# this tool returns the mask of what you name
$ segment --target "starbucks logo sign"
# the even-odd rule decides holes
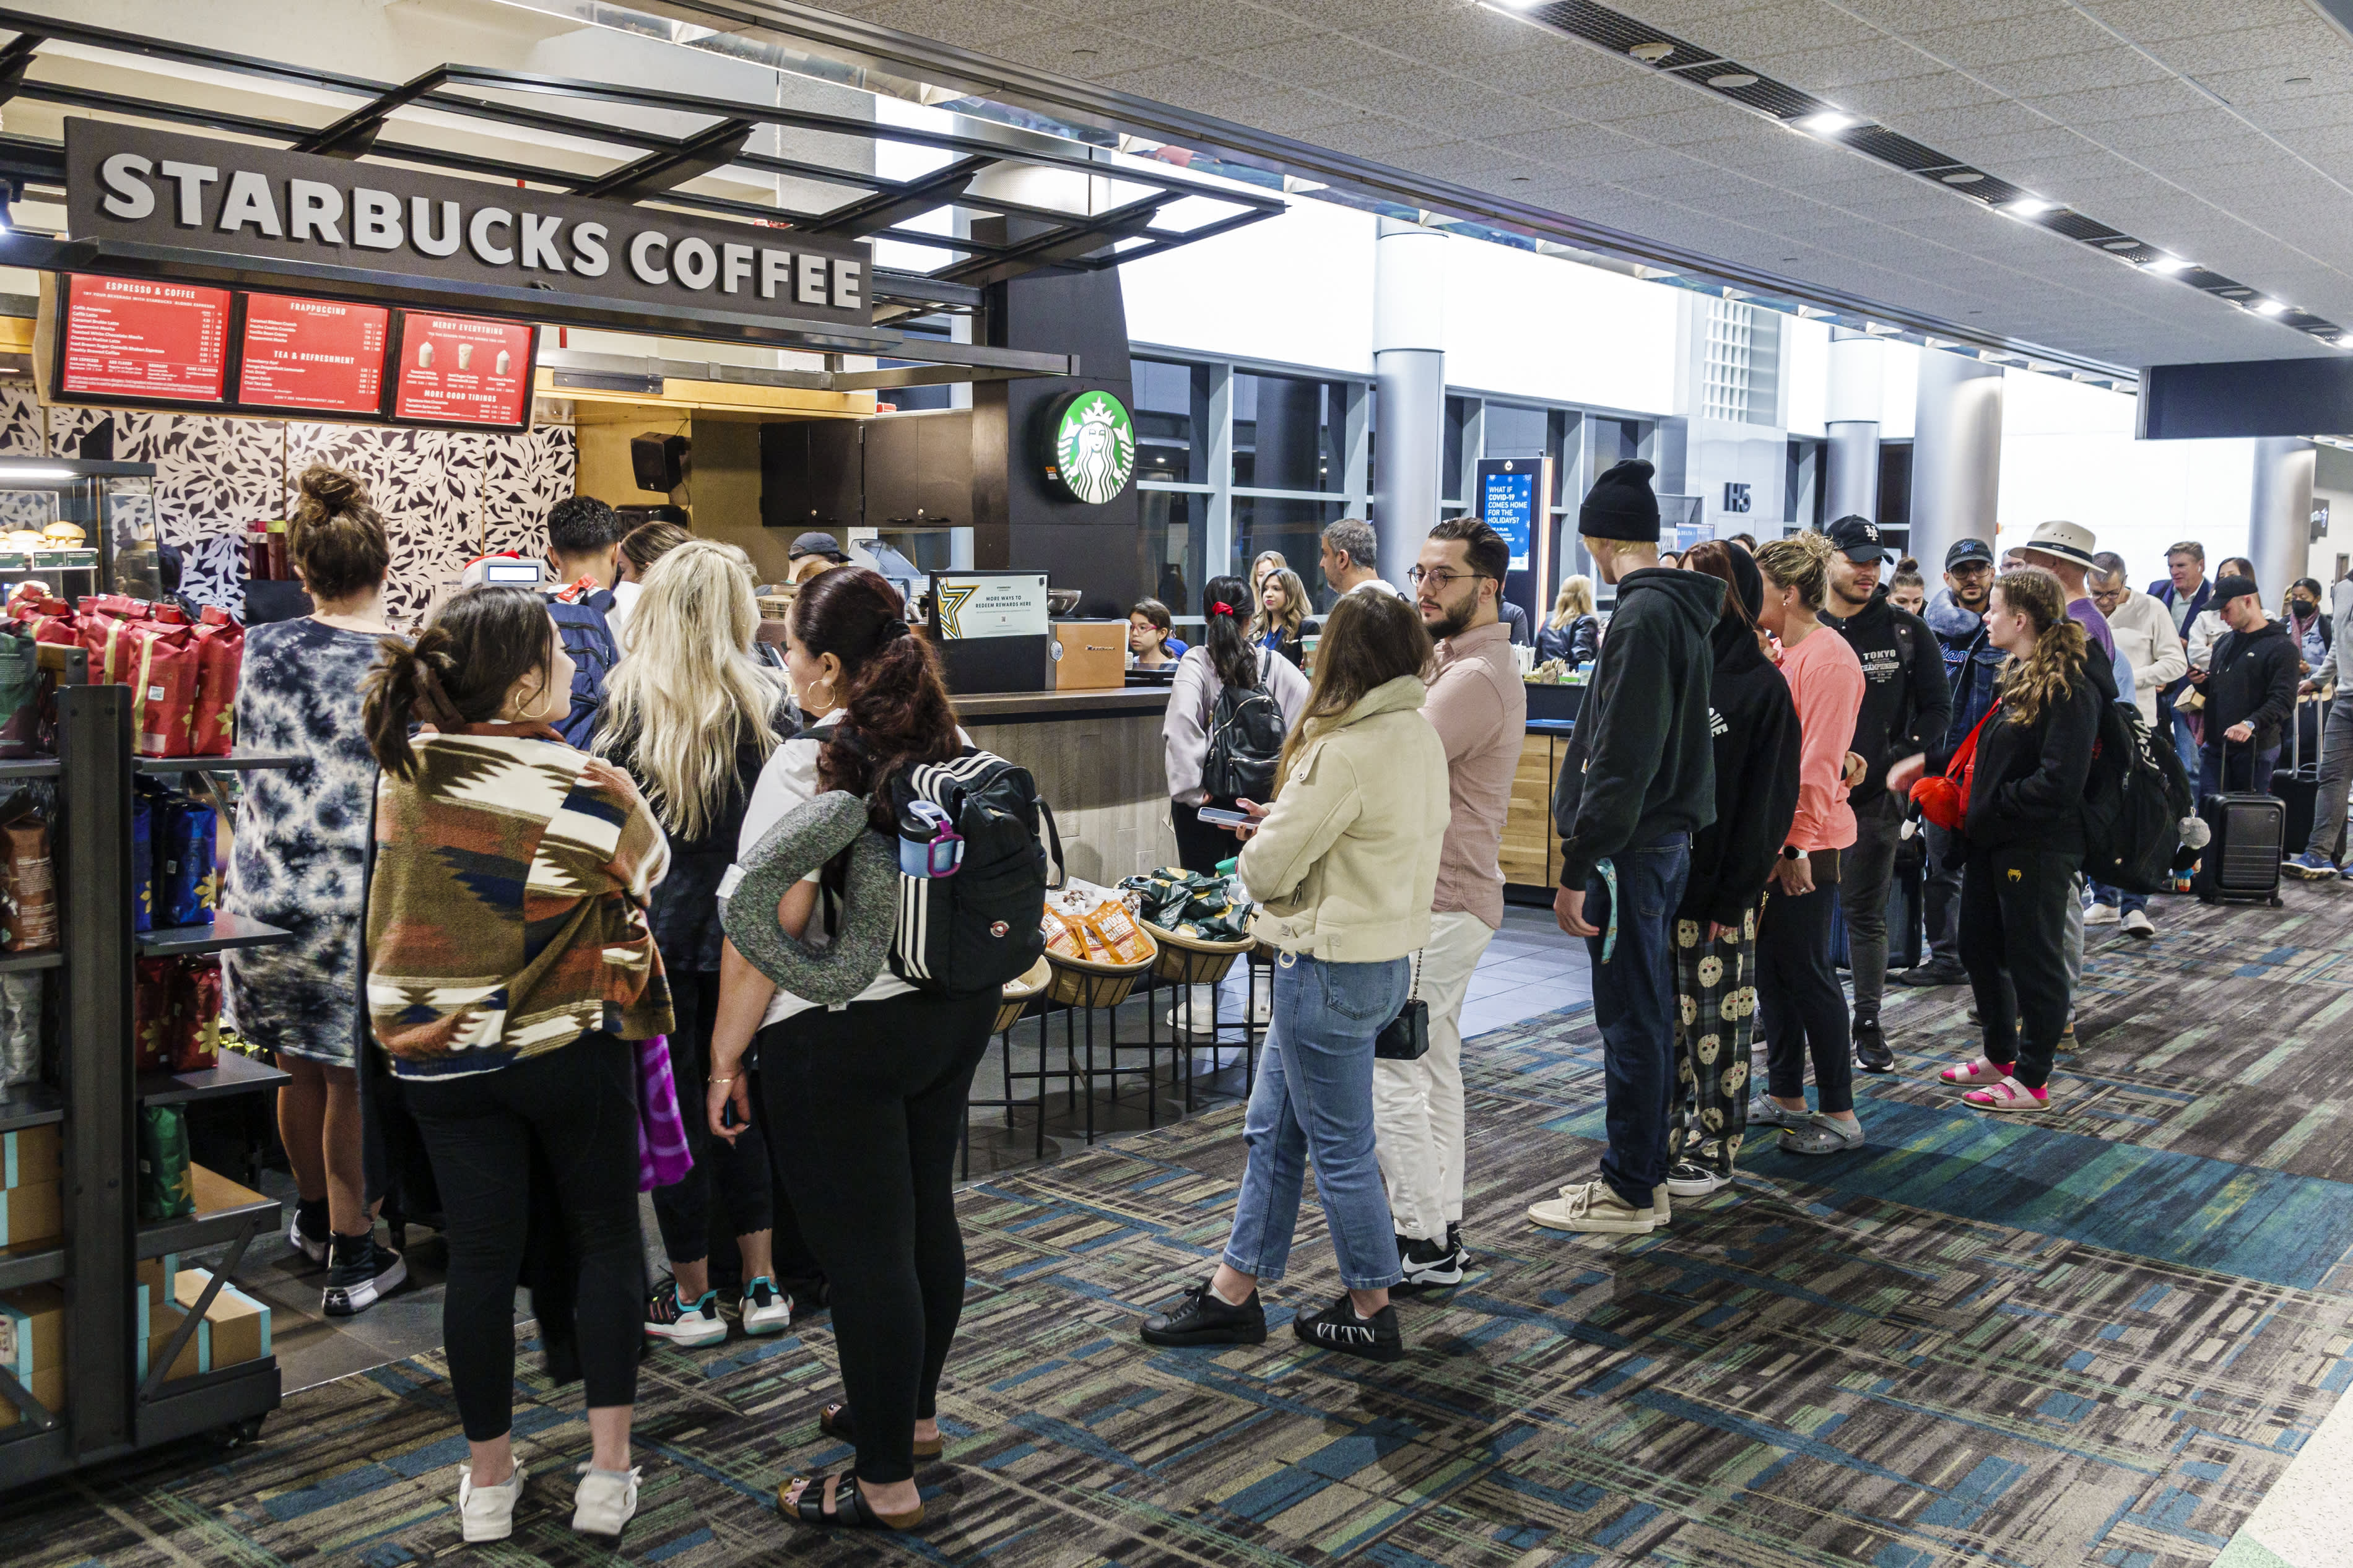
[[[1051,448],[1048,456],[1048,479],[1078,501],[1100,505],[1115,498],[1128,484],[1134,468],[1136,440],[1129,412],[1117,397],[1103,390],[1075,394],[1059,405],[1051,427]]]

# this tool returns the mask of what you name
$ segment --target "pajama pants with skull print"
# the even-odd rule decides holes
[[[1726,931],[1715,941],[1705,940],[1705,922],[1680,919],[1675,922],[1674,962],[1677,999],[1675,1116],[1670,1159],[1691,1162],[1729,1178],[1746,1131],[1751,1039],[1757,1005],[1754,983],[1757,910],[1749,910],[1736,931]]]

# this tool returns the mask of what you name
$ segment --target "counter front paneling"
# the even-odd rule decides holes
[[[1550,906],[1562,864],[1561,839],[1553,823],[1551,805],[1567,753],[1573,723],[1563,720],[1531,719],[1527,722],[1520,761],[1514,780],[1501,847],[1501,860],[1508,901]]]
[[[1164,762],[1162,729],[1169,691],[1162,686],[1099,690],[960,696],[955,700],[960,720],[976,745],[1028,768],[1056,819],[1068,874],[1103,885],[1177,863]]]

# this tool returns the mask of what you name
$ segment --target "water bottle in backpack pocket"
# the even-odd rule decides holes
[[[1037,795],[1030,773],[1001,757],[967,746],[954,760],[904,768],[889,784],[893,814],[900,826],[900,897],[889,962],[892,972],[921,990],[955,994],[992,994],[1035,965],[1046,944],[1041,924],[1048,885],[1060,878],[1060,850],[1050,811]]]

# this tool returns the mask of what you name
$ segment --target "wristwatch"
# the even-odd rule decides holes
[[[1794,861],[1805,861],[1809,858],[1808,852],[1803,848],[1789,845],[1785,845],[1780,853],[1784,859]]]

